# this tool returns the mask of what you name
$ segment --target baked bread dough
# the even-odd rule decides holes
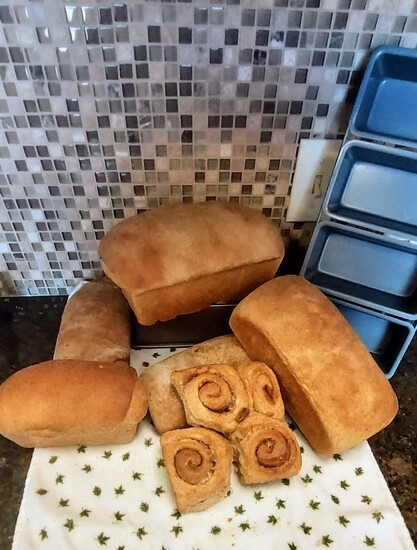
[[[188,424],[195,426],[202,426],[213,429],[224,434],[228,434],[234,431],[238,425],[249,413],[249,400],[245,386],[236,369],[229,365],[206,365],[198,367],[192,367],[186,370],[174,371],[171,376],[171,380],[183,403]]]
[[[329,454],[340,453],[358,444],[381,430],[391,422],[398,410],[397,398],[385,376],[355,332],[333,303],[317,288],[300,276],[288,275],[267,282],[239,303],[230,317],[230,326],[250,357],[271,367],[277,375],[286,408],[317,453]]]
[[[258,413],[251,413],[246,419],[242,421],[234,432],[230,435],[238,466],[238,473],[242,483],[247,484],[265,483],[273,480],[292,477],[300,471],[302,463],[300,448],[293,432],[284,422]]]
[[[167,431],[186,427],[187,425],[183,404],[171,382],[171,373],[175,370],[181,370],[194,366],[224,363],[235,366],[251,361],[236,338],[232,335],[226,335],[211,339],[189,348],[151,366],[145,368],[141,376],[147,392],[149,404],[149,411],[153,422],[158,432],[163,433]]]
[[[146,414],[147,402],[145,389],[135,370],[127,365],[122,367],[117,364],[76,360],[53,360],[30,366],[18,371],[8,378],[0,387],[0,433],[22,447],[47,447],[51,446],[120,444],[132,441],[136,432],[138,424]]]
[[[179,315],[200,311],[214,303],[224,303],[238,300],[275,275],[284,255],[284,244],[279,232],[272,222],[259,211],[244,205],[215,201],[200,203],[181,203],[152,209],[124,220],[112,228],[103,238],[98,249],[103,269],[107,276],[121,288],[138,320],[142,325],[151,325],[156,322],[172,319]]]
[[[104,277],[86,283],[69,299],[64,309],[55,348],[54,359],[75,359],[95,361],[116,362],[120,361],[128,364],[130,357],[130,308],[120,289],[108,279]]]
[[[169,431],[163,434],[160,440],[165,466],[174,495],[178,509],[182,513],[205,510],[226,496],[230,486],[231,469],[233,454],[232,446],[224,437],[213,431],[199,427],[193,427],[180,430]]]
[[[278,382],[274,371],[262,362],[252,362],[237,366],[237,371],[244,383],[249,399],[249,407],[251,411],[258,412],[268,416],[276,418],[279,420],[284,420],[285,410]]]

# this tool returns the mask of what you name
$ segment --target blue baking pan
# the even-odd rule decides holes
[[[413,147],[417,147],[417,51],[413,49],[389,46],[381,46],[373,51],[367,66],[350,119],[349,130],[355,136]]]
[[[389,239],[368,231],[331,222],[320,222],[315,230],[301,270],[302,275],[329,295],[351,301],[366,307],[409,320],[417,320],[417,245],[404,240]]]
[[[323,205],[323,216],[387,233],[401,235],[407,238],[417,237],[417,153],[406,151],[367,142],[350,141],[341,149]]]
[[[355,331],[388,379],[393,376],[415,334],[415,327],[409,322],[367,309],[357,305],[333,298],[333,302]]]

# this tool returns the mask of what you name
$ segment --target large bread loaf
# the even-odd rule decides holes
[[[286,409],[296,422],[316,452],[327,454],[337,453],[352,447],[383,429],[392,421],[398,410],[397,398],[383,373],[347,321],[325,295],[303,278],[296,276],[283,276],[268,282],[256,290],[236,307],[230,319],[231,328],[251,358],[262,361],[272,367],[278,377]]]
[[[28,367],[17,372],[7,379],[0,387],[0,433],[7,438],[24,447],[41,447],[75,445],[83,444],[88,445],[116,444],[130,442],[135,435],[138,424],[146,414],[147,406],[146,394],[142,382],[133,368],[109,363],[71,360],[49,361]]]
[[[100,244],[99,251],[104,272],[121,288],[141,324],[147,325],[204,309],[212,303],[233,301],[241,298],[274,276],[285,252],[282,238],[272,222],[255,209],[242,205],[215,201],[204,203],[171,205],[157,208],[124,220],[109,231]]]

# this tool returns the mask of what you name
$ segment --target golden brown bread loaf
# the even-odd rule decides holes
[[[120,289],[111,281],[105,277],[100,279],[88,282],[71,297],[64,308],[55,349],[54,359],[77,359],[95,361],[115,362],[120,361],[129,363],[130,355],[130,308]]]
[[[286,409],[301,429],[315,451],[319,453],[329,454],[341,452],[352,447],[380,431],[392,421],[398,410],[397,398],[383,373],[349,324],[327,297],[309,282],[298,276],[289,275],[277,278],[264,284],[241,302],[235,309],[230,320],[231,328],[251,358],[262,361],[273,368],[278,377]]]
[[[46,361],[23,369],[10,376],[0,387],[0,433],[7,438],[24,447],[45,447],[52,446],[117,444],[130,442],[134,437],[138,424],[146,414],[147,402],[144,387],[135,370],[127,365],[123,368],[116,364],[74,360]]]
[[[100,243],[99,251],[104,273],[121,288],[141,324],[146,325],[174,318],[179,315],[199,311],[213,303],[233,301],[245,296],[258,286],[273,277],[284,255],[283,240],[272,222],[255,209],[238,204],[213,201],[204,203],[170,205],[154,209],[127,219],[112,228]]]
[[[171,373],[176,370],[182,370],[194,366],[223,363],[235,366],[251,361],[234,335],[226,335],[208,340],[170,357],[145,369],[141,374],[147,393],[149,404],[149,410],[153,423],[160,434],[167,431],[186,427],[187,423],[183,405],[175,389],[171,383]]]

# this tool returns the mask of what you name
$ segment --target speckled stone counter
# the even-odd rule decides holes
[[[417,447],[415,443],[417,431],[417,341],[414,340],[391,382],[399,398],[400,411],[393,423],[381,433],[373,437],[370,441],[372,449],[413,538],[417,545],[417,501],[416,497],[417,473],[414,466],[417,462]],[[0,383],[17,370],[31,364],[46,360],[52,357],[61,315],[66,301],[65,297],[43,297],[0,299]],[[14,529],[22,495],[26,475],[32,454],[31,450],[21,448],[0,436],[0,550],[8,550],[11,546]]]

